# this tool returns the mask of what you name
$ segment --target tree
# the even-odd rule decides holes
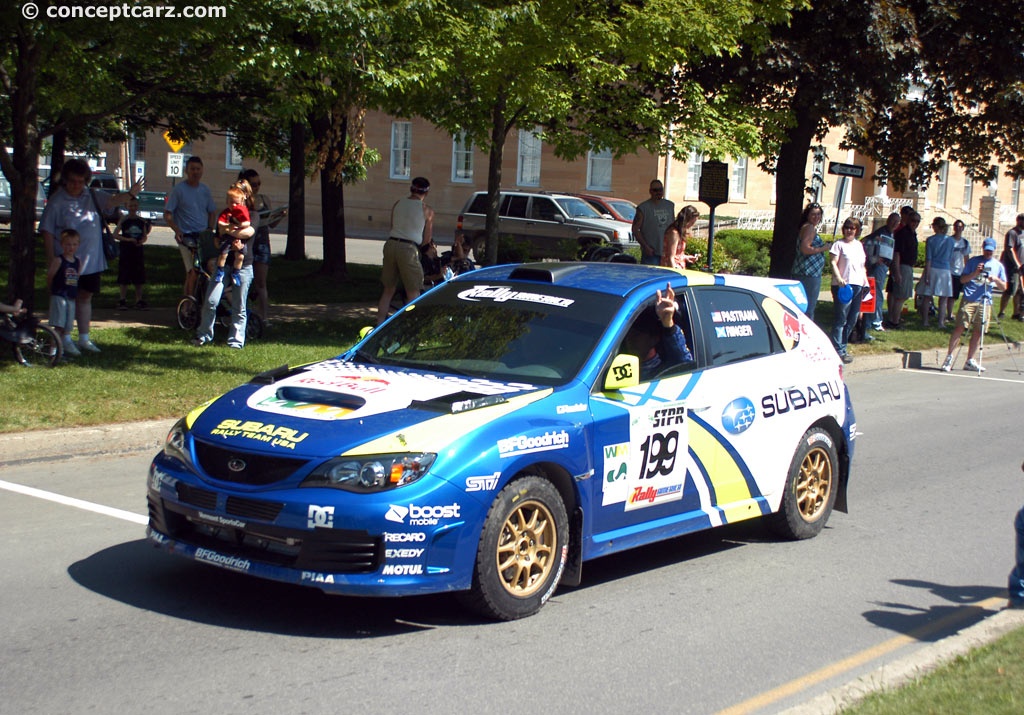
[[[710,146],[725,151],[753,147],[755,136],[745,118],[738,121],[694,89],[698,86],[682,77],[677,68],[690,60],[731,51],[747,26],[786,18],[790,2],[688,2],[685,12],[673,1],[625,2],[549,0],[543,3],[455,1],[444,6],[444,47],[438,52],[436,76],[402,98],[402,107],[424,117],[455,135],[461,134],[489,153],[486,263],[496,262],[498,204],[504,146],[513,129],[538,130],[563,158],[572,159],[590,150],[612,149],[618,156],[642,148],[657,152],[668,149],[683,156],[700,136]]]

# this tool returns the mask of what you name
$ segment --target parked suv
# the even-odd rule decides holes
[[[578,197],[562,193],[509,191],[500,193],[498,233],[502,241],[509,239],[523,246],[530,259],[556,258],[561,259],[574,259],[588,246],[602,243],[625,244],[631,240],[629,223],[605,219],[585,201]],[[477,263],[484,259],[487,192],[477,192],[470,197],[457,220],[456,235],[462,234],[465,246],[472,248]]]

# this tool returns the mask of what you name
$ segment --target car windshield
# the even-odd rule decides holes
[[[566,214],[571,217],[596,218],[601,218],[601,215],[589,204],[585,201],[581,199],[573,197],[559,198],[556,201]]]
[[[387,324],[374,330],[352,357],[357,362],[400,366],[468,376],[545,385],[562,385],[577,374],[607,326],[607,318],[618,310],[621,299],[546,285],[505,282],[487,285],[461,281],[446,284],[426,295]]]
[[[613,201],[608,202],[623,219],[627,221],[632,222],[635,216],[636,208],[631,202],[623,201]]]

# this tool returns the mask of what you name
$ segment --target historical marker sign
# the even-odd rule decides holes
[[[718,161],[704,161],[702,165],[699,183],[699,201],[704,203],[713,208],[723,203],[727,203],[729,199],[729,168],[726,163]]]

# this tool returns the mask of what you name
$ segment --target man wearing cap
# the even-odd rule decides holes
[[[377,326],[387,319],[391,301],[400,279],[404,288],[408,302],[419,296],[424,279],[419,250],[420,245],[429,243],[432,239],[433,209],[426,205],[425,198],[430,185],[425,177],[417,177],[412,180],[410,195],[396,202],[392,209],[390,235],[383,247],[382,281],[383,289],[378,306]]]
[[[1006,272],[1001,262],[993,257],[997,242],[990,236],[983,241],[983,254],[969,259],[960,278],[963,288],[961,302],[956,321],[956,325],[950,338],[947,355],[941,367],[942,371],[948,372],[952,369],[953,353],[964,331],[968,328],[973,328],[969,343],[967,359],[964,365],[965,370],[983,372],[984,368],[973,359],[986,326],[994,288],[1001,291],[1006,289]]]

